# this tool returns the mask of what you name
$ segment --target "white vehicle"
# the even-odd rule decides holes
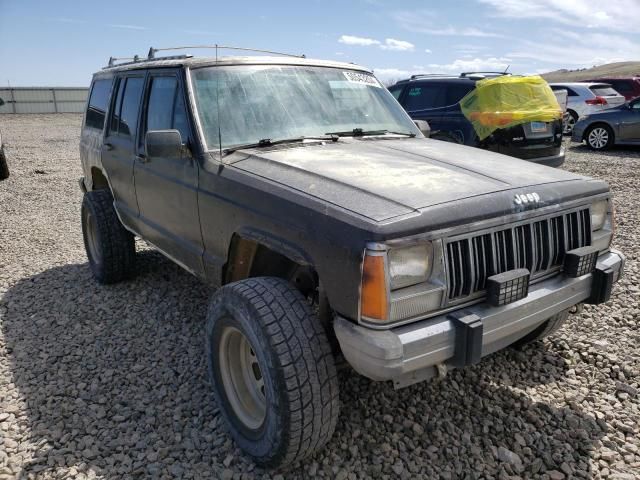
[[[549,83],[551,89],[555,91],[560,90],[566,90],[568,94],[567,112],[571,115],[566,124],[565,133],[568,134],[572,132],[574,126],[578,119],[590,114],[606,109],[615,107],[621,105],[626,101],[624,96],[615,91],[610,85],[605,83],[585,82],[571,82],[567,83]]]

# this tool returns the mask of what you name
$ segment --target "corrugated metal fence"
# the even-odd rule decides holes
[[[80,113],[84,111],[86,101],[88,93],[88,88],[72,87],[17,87],[13,88],[5,87],[0,87],[0,97],[5,103],[0,108],[0,113]]]

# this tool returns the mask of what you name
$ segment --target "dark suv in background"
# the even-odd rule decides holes
[[[607,83],[619,93],[624,96],[627,101],[640,97],[640,76],[636,76],[632,77],[623,78],[615,77],[602,77],[592,80],[587,81],[602,82]]]
[[[464,96],[475,88],[476,82],[485,78],[498,76],[503,73],[485,73],[467,72],[457,76],[435,75],[414,75],[391,86],[389,90],[414,120],[427,120],[432,130],[432,138],[478,147],[519,158],[550,166],[558,166],[564,163],[565,154],[562,145],[562,121],[548,122],[532,122],[504,129],[499,129],[483,140],[479,140],[472,124],[462,113],[459,102]]]

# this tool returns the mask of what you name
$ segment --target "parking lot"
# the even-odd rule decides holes
[[[617,229],[613,245],[627,255],[626,271],[609,304],[586,308],[552,338],[525,349],[500,352],[475,367],[451,372],[446,378],[395,391],[391,385],[372,382],[347,369],[340,371],[342,414],[335,436],[322,452],[284,473],[257,469],[229,438],[210,393],[203,354],[203,325],[209,290],[193,277],[140,242],[138,258],[139,275],[133,280],[112,286],[99,286],[90,275],[80,229],[80,192],[77,181],[81,174],[78,147],[81,116],[77,114],[0,116],[11,177],[0,183],[0,478],[278,478],[446,478],[589,478],[634,479],[640,471],[640,257],[640,150],[618,149],[596,154],[585,147],[567,143],[567,162],[562,168],[608,181],[614,193]]]

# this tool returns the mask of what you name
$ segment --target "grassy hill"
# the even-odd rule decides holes
[[[629,76],[636,75],[640,76],[640,61],[630,61],[628,62],[621,62],[606,64],[586,69],[572,70],[563,69],[546,73],[541,75],[545,79],[550,82],[558,82],[579,81],[588,80],[594,78],[610,76]]]

